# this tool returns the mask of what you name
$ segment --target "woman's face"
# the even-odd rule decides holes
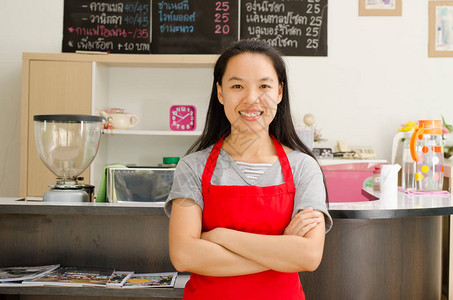
[[[250,53],[242,53],[229,59],[225,72],[222,78],[222,82],[221,86],[217,82],[217,93],[220,103],[224,106],[225,114],[231,125],[232,134],[237,133],[258,133],[264,131],[268,132],[269,125],[272,121],[276,113],[277,107],[282,98],[282,87],[278,80],[277,74],[271,61],[268,57],[262,54]]]

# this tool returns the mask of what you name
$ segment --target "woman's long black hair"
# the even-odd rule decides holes
[[[301,140],[296,133],[291,115],[286,68],[285,64],[280,53],[265,42],[250,40],[241,40],[230,47],[221,54],[216,63],[214,69],[214,76],[209,106],[207,112],[205,126],[201,135],[189,149],[186,154],[204,149],[216,143],[222,137],[231,130],[231,126],[225,114],[223,105],[219,101],[217,94],[217,88],[216,84],[222,85],[222,79],[230,58],[243,53],[248,53],[261,54],[267,56],[272,62],[280,83],[283,89],[282,99],[277,107],[276,114],[269,126],[269,133],[277,138],[280,143],[292,149],[296,149],[316,159],[312,152]],[[327,189],[326,191],[326,202],[328,202]]]

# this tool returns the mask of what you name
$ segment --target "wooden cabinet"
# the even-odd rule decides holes
[[[20,196],[40,197],[49,189],[48,185],[56,183],[56,176],[47,169],[40,159],[36,150],[34,138],[33,116],[37,114],[89,114],[98,115],[100,110],[113,107],[121,107],[132,113],[140,115],[140,122],[137,127],[127,130],[115,130],[102,135],[99,150],[94,163],[81,175],[85,178],[84,182],[98,186],[105,166],[114,163],[145,165],[155,165],[162,161],[162,156],[182,156],[199,134],[203,124],[210,93],[213,68],[217,55],[123,55],[119,54],[105,55],[24,53],[23,59],[21,131],[21,153]],[[176,104],[194,104],[197,108],[197,132],[174,132],[169,129],[169,107]]]
[[[48,184],[54,184],[56,181],[56,176],[42,163],[37,152],[35,142],[33,116],[41,114],[90,114],[91,110],[91,92],[92,88],[91,84],[92,66],[90,62],[70,62],[54,61],[26,60],[24,70],[28,67],[28,72],[23,76],[26,83],[23,91],[22,114],[22,138],[21,149],[23,153],[21,155],[21,183],[20,192],[21,196],[42,196],[45,191],[49,190]],[[83,175],[88,182],[89,180],[89,172],[85,171]]]
[[[112,268],[119,270],[130,270],[139,273],[150,273],[175,271],[170,261],[168,249],[168,232],[169,218],[165,215],[162,207],[152,207],[145,204],[126,204],[113,206],[107,203],[80,203],[60,205],[46,205],[41,203],[9,200],[0,197],[0,261],[0,267],[15,266],[44,265],[58,263],[64,266]],[[26,286],[8,287],[0,286],[0,299],[52,300],[67,299],[115,299],[119,300],[148,299],[182,299],[183,288],[131,289],[114,289],[102,287],[30,287]]]

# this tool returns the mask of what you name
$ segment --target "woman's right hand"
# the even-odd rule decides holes
[[[314,211],[312,207],[308,207],[303,210],[298,212],[293,218],[284,231],[284,235],[297,235],[303,237],[311,230],[317,226],[322,220],[322,212]]]

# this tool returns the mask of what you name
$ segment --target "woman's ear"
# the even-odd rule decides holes
[[[284,83],[282,82],[283,83],[279,84],[278,93],[278,98],[277,103],[278,105],[281,101],[283,97],[283,87]]]
[[[222,89],[219,83],[217,81],[216,85],[217,89],[217,96],[219,101],[222,105],[224,104],[223,100]]]

